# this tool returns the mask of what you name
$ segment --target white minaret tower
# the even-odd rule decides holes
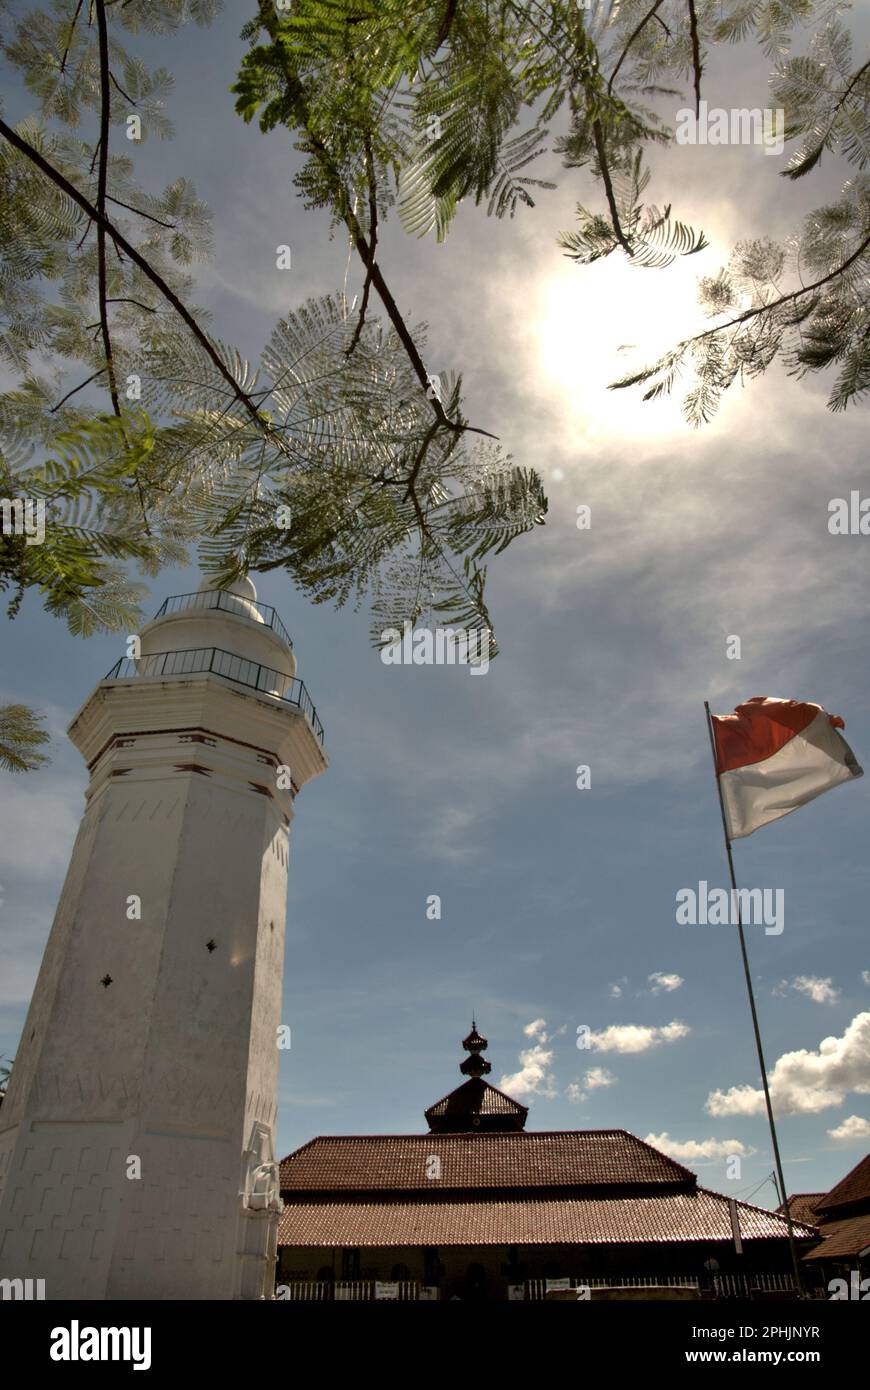
[[[197,594],[172,597],[141,633],[141,654],[118,663],[75,716],[68,732],[91,773],[84,812],[0,1119],[0,1278],[44,1280],[46,1299],[245,1299],[271,1297],[280,1205],[274,1147],[280,1031],[289,826],[295,792],[327,767],[321,724],[296,671],[291,642],[274,610],[258,603],[249,579],[218,592],[205,580]]]

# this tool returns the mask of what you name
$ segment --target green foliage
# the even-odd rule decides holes
[[[14,589],[9,615],[15,616],[27,588],[34,587],[41,593],[47,610],[64,619],[72,632],[85,637],[94,631],[134,627],[140,613],[137,600],[145,590],[129,581],[124,561],[135,560],[153,574],[168,558],[166,540],[142,531],[139,474],[147,477],[147,459],[154,445],[154,431],[146,415],[84,417],[55,434],[49,455],[34,462],[32,447],[8,447],[4,426],[20,422],[22,404],[33,409],[34,400],[22,402],[15,392],[0,398],[0,499],[25,499],[44,506],[45,539],[29,538],[18,525],[7,527],[0,518],[0,589]]]
[[[284,129],[302,158],[293,182],[306,207],[326,209],[360,256],[366,280],[359,305],[331,295],[294,308],[277,324],[256,366],[209,334],[191,303],[190,267],[211,250],[208,212],[186,177],[153,192],[136,179],[135,144],[120,137],[128,115],[140,116],[143,138],[170,136],[168,70],[147,65],[128,43],[139,31],[170,36],[185,22],[209,23],[217,0],[57,0],[10,20],[0,45],[34,102],[35,114],[0,142],[0,355],[13,383],[0,398],[0,478],[4,496],[45,502],[49,541],[39,546],[9,527],[0,534],[0,579],[15,614],[29,586],[77,632],[135,623],[138,588],[128,577],[131,565],[150,575],[194,546],[219,584],[250,570],[282,569],[315,602],[371,601],[376,643],[383,628],[435,613],[452,623],[491,628],[485,597],[486,559],[545,521],[546,502],[538,475],[514,461],[465,417],[460,376],[441,371],[441,395],[428,391],[424,328],[406,325],[380,265],[380,226],[394,208],[406,233],[445,239],[464,202],[502,219],[533,207],[551,156],[590,175],[597,195],[577,205],[577,224],[559,244],[580,265],[620,251],[637,267],[660,268],[707,245],[702,233],[646,200],[648,149],[672,139],[659,107],[698,90],[711,47],[753,37],[778,64],[773,93],[787,109],[788,137],[802,142],[787,172],[797,178],[835,151],[858,169],[840,200],[808,217],[796,256],[763,240],[741,242],[729,266],[701,283],[706,308],[720,322],[618,384],[645,383],[647,398],[663,393],[690,367],[686,413],[696,424],[710,417],[723,391],[782,357],[794,374],[837,367],[830,405],[839,410],[867,390],[866,273],[866,71],[851,72],[850,38],[824,0],[620,0],[597,0],[590,13],[571,0],[414,0],[295,0],[287,13],[258,0],[233,91],[239,116],[266,131]],[[819,12],[826,17],[809,55],[789,55],[791,28]],[[799,268],[806,285],[783,294],[780,277]]]
[[[614,387],[647,384],[644,400],[669,393],[683,367],[691,367],[695,379],[684,400],[685,417],[695,426],[706,422],[714,414],[723,393],[733,382],[759,376],[779,356],[791,375],[798,377],[839,364],[840,370],[829,396],[828,407],[836,412],[863,398],[870,387],[870,344],[868,340],[867,277],[870,272],[870,181],[861,176],[846,186],[842,200],[811,214],[805,221],[801,240],[790,249],[766,240],[738,243],[728,267],[701,281],[701,300],[712,316],[726,315],[725,322],[678,344],[655,363],[623,378]],[[788,271],[801,280],[797,289],[783,293],[780,278]]]
[[[432,410],[396,334],[369,318],[349,356],[357,320],[340,296],[312,300],[279,322],[261,356],[261,374],[252,377],[243,363],[233,364],[240,380],[256,394],[271,429],[267,439],[236,403],[216,409],[207,361],[199,360],[180,391],[173,356],[154,354],[143,382],[148,400],[163,408],[174,398],[175,425],[157,435],[152,463],[161,476],[178,476],[183,466],[195,476],[192,485],[178,484],[184,514],[194,531],[205,535],[200,556],[220,585],[248,570],[285,569],[312,601],[341,605],[371,595],[379,618],[387,606],[398,623],[438,607],[459,623],[472,611],[477,622],[489,621],[474,565],[464,566],[543,522],[546,506],[539,478],[529,470],[516,470],[496,445],[469,446],[462,430],[433,429]],[[444,377],[444,408],[451,421],[461,421],[461,383]],[[396,578],[406,573],[406,561],[428,576],[402,592]],[[423,349],[425,330],[418,326],[413,339]],[[280,508],[288,509],[291,523],[282,526]]]
[[[639,197],[649,182],[650,172],[641,167],[641,153],[638,149],[630,169],[617,173],[614,181],[615,201],[621,227],[630,247],[626,257],[631,265],[659,268],[670,265],[677,256],[693,254],[702,250],[708,245],[703,233],[694,231],[681,222],[672,220],[670,204],[661,213],[655,206],[645,208]],[[581,264],[588,264],[617,250],[620,244],[611,222],[578,204],[579,230],[561,235],[559,242],[570,258]]]
[[[782,246],[765,238],[739,242],[727,267],[700,281],[700,301],[707,315],[723,321],[679,343],[654,362],[612,384],[614,389],[643,384],[645,401],[669,393],[686,372],[689,376],[682,407],[688,421],[697,426],[711,419],[729,385],[762,375],[778,357],[794,378],[838,368],[828,399],[828,408],[837,412],[864,399],[870,387],[870,336],[868,332],[868,270],[870,266],[870,181],[860,172],[845,184],[839,200],[808,215],[799,234]],[[786,37],[792,24],[816,11],[808,1],[792,4],[739,3],[713,30],[713,38],[737,41],[754,31],[767,52],[779,60],[771,82],[772,101],[785,111],[785,139],[801,141],[782,173],[794,181],[817,169],[825,153],[837,154],[860,171],[866,166],[870,144],[867,101],[870,94],[870,63],[853,70],[851,38],[834,11],[822,9],[822,23],[811,39],[809,53],[790,56]],[[605,224],[590,229],[586,244],[612,249]],[[580,241],[570,246],[575,252],[585,249]]]
[[[411,9],[395,0],[366,6],[351,0],[299,0],[288,16],[276,17],[266,4],[246,32],[255,41],[245,58],[234,90],[239,114],[268,130],[283,124],[299,136],[297,148],[312,156],[295,181],[311,206],[332,206],[340,219],[343,210],[335,205],[336,181],[324,170],[323,148],[351,199],[369,196],[368,146],[376,174],[378,210],[381,215],[398,199],[403,224],[417,236],[435,228],[442,239],[463,198],[486,204],[489,215],[513,216],[519,205],[534,206],[530,189],[554,184],[522,172],[547,148],[545,120],[558,109],[572,81],[586,81],[597,90],[602,87],[580,9],[569,3],[540,8],[514,4],[422,4]],[[541,112],[533,110],[547,96]]]
[[[359,5],[350,0],[299,0],[284,18],[262,0],[245,36],[253,41],[236,83],[237,108],[247,121],[257,117],[264,131],[285,125],[309,159],[295,181],[309,206],[328,207],[358,241],[365,229],[357,210],[371,205],[369,235],[374,244],[377,220],[397,204],[402,227],[412,235],[446,238],[463,199],[485,204],[488,215],[513,216],[520,205],[533,206],[531,188],[551,186],[533,167],[550,148],[571,168],[587,167],[605,195],[600,206],[577,204],[577,226],[558,239],[569,258],[586,265],[619,250],[635,266],[658,269],[707,247],[706,237],[664,207],[646,204],[642,196],[650,180],[644,150],[673,138],[657,107],[687,97],[675,83],[690,83],[696,99],[711,46],[754,38],[779,67],[773,94],[787,106],[789,139],[805,133],[810,144],[791,161],[794,177],[814,166],[824,148],[836,148],[860,165],[866,155],[866,73],[849,78],[849,36],[823,0],[697,0],[690,13],[683,0],[624,0],[617,6],[600,0],[588,14],[575,4],[465,4],[405,6],[394,0]],[[859,321],[832,302],[826,293],[805,345],[793,348],[789,334],[804,311],[784,306],[779,316],[761,300],[752,305],[765,310],[727,344],[717,342],[717,330],[680,345],[648,371],[633,374],[619,385],[652,380],[649,397],[670,389],[688,359],[697,373],[686,399],[686,414],[695,424],[709,418],[727,385],[762,371],[779,352],[797,373],[842,355],[845,369],[830,400],[834,409],[860,395],[863,372]],[[811,58],[789,56],[792,30],[819,15],[823,22]],[[547,124],[567,102],[570,129],[550,143]]]
[[[754,34],[767,57],[778,57],[787,50],[792,30],[798,22],[810,20],[820,7],[811,0],[740,0],[726,10],[721,8],[718,17],[711,16],[713,37],[715,41],[739,42]]]
[[[819,164],[825,151],[837,152],[861,170],[870,158],[870,62],[853,73],[851,36],[835,17],[813,37],[810,52],[781,62],[772,86],[772,97],[785,112],[787,139],[801,139],[801,144],[791,157],[785,173],[791,179],[800,178]]]
[[[42,717],[20,704],[0,706],[0,769],[14,773],[34,770],[51,760],[39,749],[49,741],[49,734],[38,725]],[[0,1067],[0,1079],[7,1080],[11,1069],[11,1064]]]
[[[316,602],[379,601],[391,589],[405,613],[421,612],[419,586],[397,598],[394,559],[413,553],[430,576],[425,601],[451,613],[484,615],[482,556],[543,521],[546,504],[536,475],[488,454],[485,475],[513,477],[498,513],[466,433],[459,380],[449,386],[444,407],[427,397],[420,372],[424,336],[355,312],[341,297],[310,301],[279,322],[256,368],[180,313],[193,288],[185,269],[211,249],[208,213],[185,177],[154,193],[135,179],[135,142],[94,140],[95,116],[107,115],[110,135],[133,113],[141,118],[143,138],[172,135],[165,104],[173,79],[162,66],[151,70],[125,42],[140,29],[170,35],[187,19],[206,24],[218,6],[181,0],[55,1],[51,9],[30,11],[0,37],[6,60],[19,72],[38,112],[17,129],[27,148],[0,141],[0,351],[18,379],[0,398],[0,474],[5,496],[46,503],[47,540],[33,545],[12,526],[0,537],[0,586],[10,591],[13,617],[29,587],[76,632],[135,624],[140,587],[127,578],[131,563],[150,574],[195,544],[219,583],[250,568],[284,568]],[[456,7],[454,43],[444,48],[444,8],[425,4],[396,22],[400,7],[337,3],[297,6],[277,20],[273,6],[260,7],[274,30],[246,58],[235,89],[239,113],[266,128],[291,127],[308,159],[296,181],[309,206],[328,206],[338,224],[358,205],[373,209],[371,225],[393,205],[419,143],[436,84],[422,84],[422,64],[443,68],[438,97],[448,134],[434,162],[422,158],[421,191],[445,230],[462,197],[471,194],[494,214],[510,216],[540,182],[524,173],[541,145],[535,131],[509,130],[523,99],[514,82],[528,79],[528,95],[545,88],[526,40],[512,52],[519,21],[506,22],[496,52],[484,7]],[[111,220],[102,233],[71,189]],[[115,230],[147,261],[147,268],[119,249]],[[276,525],[277,505],[290,507],[292,527]],[[475,107],[479,79],[488,91],[485,111]],[[458,93],[471,119],[453,113]],[[40,158],[57,174],[54,181],[35,165]]]

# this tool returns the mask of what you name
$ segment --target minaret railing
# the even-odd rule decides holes
[[[252,599],[225,590],[215,589],[171,596],[164,600],[154,619],[190,610],[220,609],[238,616],[247,616],[251,607],[259,614],[265,625],[273,629],[280,638],[292,649],[293,642],[275,608]]]
[[[184,676],[211,672],[240,685],[282,700],[293,705],[306,715],[321,744],[324,740],[324,729],[304,683],[300,680],[224,650],[212,647],[180,650],[143,655],[137,658],[121,658],[111,669],[104,680],[173,676]]]

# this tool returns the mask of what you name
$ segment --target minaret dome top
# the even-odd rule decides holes
[[[185,652],[191,671],[202,669],[203,653],[214,650],[222,654],[207,666],[210,670],[237,671],[236,678],[270,692],[283,689],[280,680],[274,681],[267,676],[270,671],[282,679],[292,679],[297,673],[292,641],[275,609],[258,601],[255,585],[249,577],[243,577],[222,588],[217,587],[215,575],[202,575],[195,593],[173,595],[164,601],[154,619],[141,629],[141,657],[148,659],[164,654]],[[244,665],[231,664],[237,657]]]
[[[252,580],[247,575],[235,581],[221,590],[217,590],[214,577],[205,574],[197,589],[197,594],[223,594],[226,610],[234,611],[259,623],[264,623],[265,619],[257,605],[257,590]],[[239,602],[232,602],[235,598]]]

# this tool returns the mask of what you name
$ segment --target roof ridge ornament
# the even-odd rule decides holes
[[[473,1017],[471,1033],[462,1041],[462,1046],[470,1055],[460,1063],[460,1071],[465,1075],[471,1077],[480,1077],[491,1072],[491,1063],[481,1055],[488,1046],[488,1040],[477,1031],[476,1022]]]
[[[448,1095],[429,1107],[425,1114],[431,1133],[446,1132],[485,1133],[522,1131],[528,1112],[526,1108],[482,1079],[492,1071],[491,1063],[482,1055],[489,1042],[478,1030],[474,1016],[471,1031],[462,1042],[463,1049],[469,1054],[460,1064],[460,1071],[468,1079]]]

